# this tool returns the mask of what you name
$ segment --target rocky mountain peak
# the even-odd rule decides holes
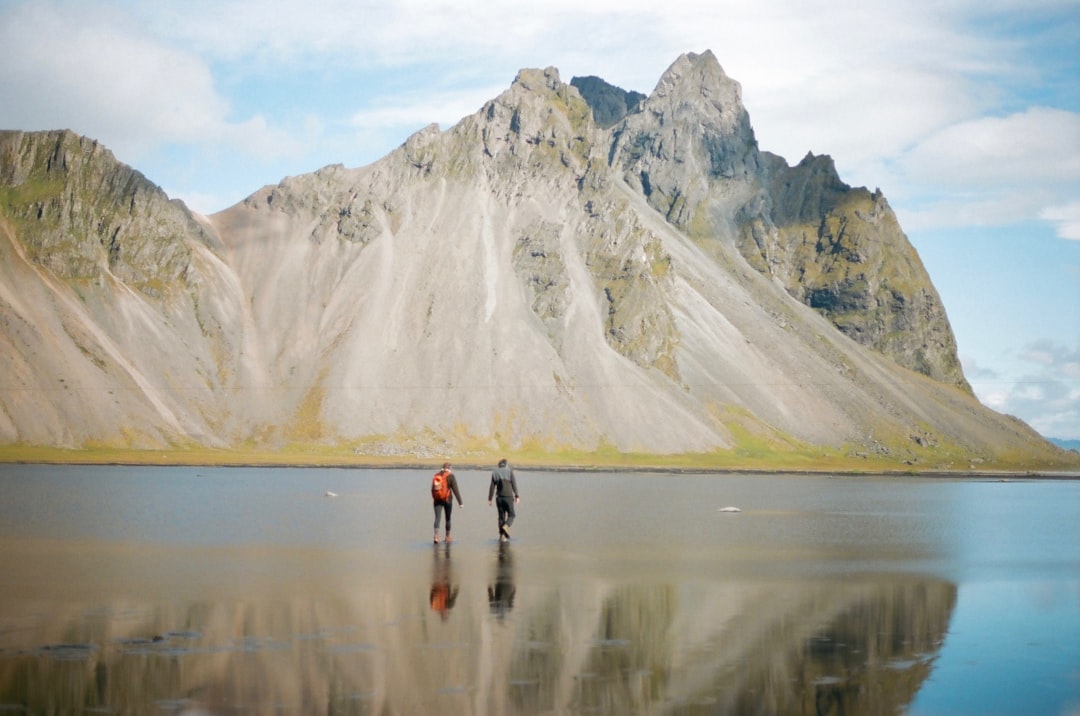
[[[533,68],[520,69],[511,86],[510,93],[519,88],[526,92],[536,92],[542,95],[549,93],[558,93],[563,88],[558,69],[550,66],[542,70]]]
[[[661,77],[647,103],[647,109],[654,111],[661,106],[676,120],[696,116],[707,120],[712,127],[726,133],[738,130],[748,120],[742,102],[740,84],[725,73],[714,54],[710,50],[700,54],[688,53],[680,56]]]
[[[629,115],[614,129],[609,163],[620,170],[625,181],[646,196],[649,203],[679,228],[698,238],[713,237],[725,232],[723,216],[729,215],[736,204],[745,201],[760,167],[756,140],[742,101],[739,84],[728,78],[711,52],[683,55],[664,73],[655,90],[641,105],[639,111]]]
[[[453,127],[439,134],[429,132],[412,137],[406,144],[405,151],[414,165],[427,167],[434,175],[481,181],[490,185],[496,193],[520,193],[526,190],[519,183],[564,182],[585,171],[593,146],[590,136],[593,126],[589,107],[574,88],[562,82],[555,67],[542,70],[522,69],[508,89]]]

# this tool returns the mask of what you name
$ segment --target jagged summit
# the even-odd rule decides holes
[[[625,181],[645,196],[653,207],[692,238],[707,242],[721,240],[735,244],[748,262],[765,275],[776,277],[796,299],[822,312],[846,335],[883,353],[904,366],[970,391],[957,357],[955,342],[937,292],[883,196],[843,184],[830,157],[809,155],[792,168],[783,159],[759,150],[737,83],[726,76],[712,52],[682,55],[667,71],[639,112],[628,116],[613,131],[611,164],[621,170]]]
[[[82,182],[74,158],[52,175],[57,138],[47,134],[0,134],[0,318],[2,322],[0,441],[40,444],[348,445],[359,455],[533,449],[554,452],[612,447],[621,451],[665,454],[735,449],[748,440],[782,451],[814,446],[918,461],[939,453],[970,461],[1020,453],[1053,460],[1056,453],[1024,425],[981,407],[965,386],[944,309],[883,196],[843,184],[829,158],[809,156],[795,166],[759,150],[738,86],[709,52],[683,55],[665,72],[653,93],[606,127],[591,104],[610,92],[580,92],[553,68],[522,70],[508,89],[451,128],[424,127],[383,159],[358,169],[334,165],[266,187],[205,222],[150,188],[112,191],[132,170],[95,160],[93,144],[65,140],[103,179]],[[71,271],[90,256],[100,272]]]
[[[710,50],[700,54],[687,53],[680,56],[663,74],[648,99],[651,104],[664,103],[671,105],[679,105],[699,116],[718,115],[723,120],[720,128],[729,130],[734,126],[746,123],[746,113],[742,104],[740,84],[726,75],[717,59]]]
[[[613,131],[610,164],[621,172],[624,180],[644,195],[652,206],[674,225],[696,237],[720,235],[724,233],[739,205],[748,201],[760,168],[757,145],[747,112],[742,104],[740,85],[726,77],[712,53],[683,55],[665,72],[652,95],[642,103],[639,112],[629,115]]]

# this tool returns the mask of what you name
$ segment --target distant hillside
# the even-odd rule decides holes
[[[1048,438],[1050,442],[1064,449],[1080,452],[1080,440],[1072,439]]]

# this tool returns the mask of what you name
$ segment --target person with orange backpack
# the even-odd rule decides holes
[[[449,544],[452,540],[451,535],[451,518],[453,499],[456,498],[459,506],[463,508],[463,504],[455,476],[452,471],[450,463],[446,462],[439,471],[432,476],[431,492],[434,510],[434,543],[439,544],[439,530],[442,517],[445,513],[445,543]]]

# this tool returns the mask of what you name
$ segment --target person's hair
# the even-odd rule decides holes
[[[500,460],[498,464],[499,467],[504,467],[507,465],[507,461],[505,458]]]
[[[451,466],[452,465],[448,462],[444,462],[443,466],[443,469],[449,469]]]

